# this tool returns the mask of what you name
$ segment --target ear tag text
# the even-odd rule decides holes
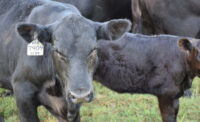
[[[44,45],[40,42],[36,36],[35,36],[33,41],[27,45],[27,55],[30,56],[43,56],[44,54]]]

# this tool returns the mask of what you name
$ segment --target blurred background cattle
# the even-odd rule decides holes
[[[90,19],[97,21],[106,21],[111,19],[126,18],[132,20],[133,24],[133,33],[139,33],[151,35],[152,34],[168,34],[182,36],[186,36],[198,38],[200,37],[200,25],[199,27],[200,19],[200,1],[198,0],[160,0],[54,0],[56,1],[73,4],[79,9],[84,16]]]
[[[198,0],[132,0],[132,4],[133,24],[134,22],[133,28],[133,32],[136,32],[146,34],[169,34],[183,36],[187,36],[191,37],[200,38],[200,1]]]
[[[90,19],[97,21],[106,21],[112,19],[127,18],[131,20],[132,20],[131,5],[131,0],[54,0],[56,1],[73,4],[74,5],[79,9],[84,16]]]

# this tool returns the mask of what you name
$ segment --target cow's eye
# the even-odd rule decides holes
[[[93,50],[92,50],[88,57],[88,63],[90,67],[96,66],[95,65],[97,62],[97,50],[95,49]]]
[[[64,62],[68,62],[66,55],[65,55],[61,52],[57,50],[54,51],[59,55],[60,59],[64,61]]]
[[[65,62],[68,62],[67,58],[62,56],[61,59],[62,60]]]

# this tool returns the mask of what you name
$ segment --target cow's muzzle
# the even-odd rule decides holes
[[[90,90],[86,92],[84,92],[85,90],[80,88],[72,91],[69,91],[68,96],[69,100],[72,102],[78,104],[76,103],[90,102],[93,100],[93,92],[94,91]]]

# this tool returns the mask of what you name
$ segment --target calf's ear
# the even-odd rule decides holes
[[[100,40],[98,39],[114,40],[119,38],[126,32],[130,31],[131,27],[131,22],[129,20],[125,19],[113,19],[115,20],[111,20],[103,23],[97,23],[97,39]]]
[[[42,25],[34,24],[25,23],[21,23],[17,25],[16,28],[16,29],[18,33],[25,41],[29,43],[35,39],[37,39],[41,42],[51,42],[51,35],[49,31],[48,32],[48,28]]]
[[[183,38],[178,41],[178,46],[182,49],[186,51],[191,51],[193,47],[191,42],[187,39],[185,38]]]

